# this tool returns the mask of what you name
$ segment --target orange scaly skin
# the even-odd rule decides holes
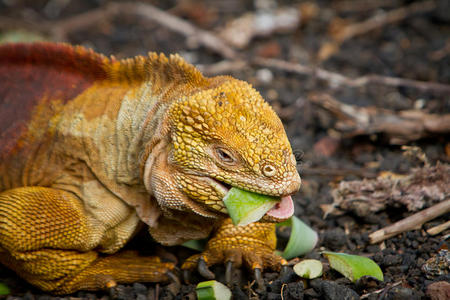
[[[83,48],[63,44],[39,43],[35,44],[15,44],[0,46],[0,261],[39,288],[57,294],[70,293],[80,289],[93,290],[103,289],[118,283],[167,281],[174,264],[161,262],[156,257],[141,257],[137,253],[119,251],[144,224],[155,240],[165,245],[173,245],[213,235],[201,257],[210,265],[232,260],[237,267],[243,262],[250,268],[279,268],[285,261],[274,254],[276,240],[273,221],[282,221],[265,216],[260,222],[237,228],[231,224],[222,201],[229,185],[263,194],[278,196],[290,195],[298,190],[300,182],[292,152],[281,122],[272,109],[249,84],[226,76],[207,78],[177,55],[167,57],[150,52],[149,56],[117,61]],[[195,268],[200,255],[189,258],[182,267],[186,269]]]

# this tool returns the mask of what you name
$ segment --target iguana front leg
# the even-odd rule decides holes
[[[198,266],[202,275],[211,279],[214,275],[207,270],[202,265],[209,266],[220,263],[227,263],[227,281],[230,282],[230,266],[239,267],[243,265],[253,270],[258,284],[262,284],[261,271],[265,269],[279,270],[283,265],[287,265],[287,261],[275,253],[276,243],[275,223],[267,223],[257,222],[244,226],[234,226],[230,219],[225,219],[215,234],[213,238],[208,241],[206,249],[200,254],[194,255],[187,259],[182,266],[182,269],[189,270],[195,269]]]
[[[34,285],[44,290],[57,294],[67,294],[81,289],[90,290],[98,290],[120,283],[165,281],[169,279],[167,273],[175,267],[172,263],[161,263],[157,257],[141,257],[133,252],[113,254],[104,257],[96,251],[98,242],[107,237],[97,236],[98,232],[89,221],[82,205],[78,198],[71,193],[57,189],[38,187],[23,187],[0,192],[0,261],[7,266],[14,270],[22,277]]]

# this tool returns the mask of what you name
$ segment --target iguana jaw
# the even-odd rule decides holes
[[[293,201],[291,195],[287,195],[280,197],[280,202],[279,202],[271,209],[270,209],[262,219],[262,221],[273,222],[281,222],[289,218],[293,215],[294,211],[294,206]],[[228,192],[231,186],[219,180],[209,177],[207,177],[208,182],[214,187],[219,196],[223,199]]]

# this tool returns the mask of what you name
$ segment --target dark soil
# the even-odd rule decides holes
[[[362,218],[349,213],[325,218],[321,205],[332,203],[331,189],[343,180],[358,180],[368,173],[377,175],[384,170],[405,175],[420,164],[405,157],[399,145],[390,145],[382,134],[343,139],[333,127],[336,120],[312,104],[308,99],[311,92],[326,92],[342,102],[359,106],[374,106],[395,111],[417,108],[430,113],[450,113],[450,96],[429,91],[423,92],[413,88],[389,87],[379,84],[356,88],[345,86],[334,87],[310,76],[256,67],[247,67],[234,71],[230,75],[251,82],[280,114],[294,150],[299,158],[298,168],[303,180],[302,190],[295,196],[296,215],[319,232],[320,240],[315,250],[305,257],[327,261],[319,254],[323,250],[335,251],[368,256],[380,265],[384,274],[384,283],[365,277],[353,284],[337,272],[327,269],[322,278],[309,281],[299,279],[292,271],[282,275],[271,272],[265,272],[266,289],[258,290],[252,282],[253,277],[244,270],[235,270],[236,283],[232,288],[234,299],[384,299],[431,299],[426,294],[427,286],[435,282],[450,281],[449,271],[427,277],[422,268],[426,261],[437,254],[440,249],[448,249],[449,229],[435,236],[428,235],[425,230],[448,220],[450,215],[446,214],[425,224],[424,228],[400,234],[379,244],[371,245],[368,237],[370,233],[412,214],[404,207],[389,207],[383,211]],[[446,0],[436,0],[437,8],[428,13],[418,13],[400,22],[387,25],[344,42],[336,53],[324,61],[319,61],[317,54],[322,44],[331,39],[329,29],[330,23],[344,20],[349,23],[360,22],[378,13],[409,5],[411,1],[384,1],[380,0],[332,1],[307,1],[317,12],[310,18],[304,20],[296,30],[255,39],[239,53],[248,58],[260,55],[316,66],[351,77],[375,74],[450,84],[450,50],[443,51],[450,42],[450,6]],[[68,36],[69,42],[89,46],[102,53],[122,58],[153,51],[168,53],[179,53],[194,64],[204,65],[222,61],[222,57],[202,47],[192,47],[183,36],[145,20],[123,15],[80,30],[75,30]],[[171,12],[206,30],[215,30],[230,20],[255,9],[254,1],[205,0],[155,1],[150,2],[158,7]],[[59,20],[105,5],[105,0],[65,1],[12,1],[0,0],[0,16],[26,21]],[[107,292],[79,292],[69,297],[81,298],[154,299],[156,294],[161,299],[195,299],[195,285],[183,284],[180,290],[173,285],[135,283]],[[12,272],[0,266],[0,280],[11,288],[13,294],[6,299],[49,299],[53,296],[41,292],[20,279]],[[449,136],[439,135],[409,143],[423,149],[431,164],[450,161],[450,147]],[[176,254],[179,262],[195,252],[181,247],[164,248]],[[280,1],[284,6],[305,7],[305,1]],[[212,267],[219,280],[223,280],[224,266]],[[280,246],[286,242],[287,231],[280,233]],[[192,283],[202,280],[198,274],[192,274]],[[0,33],[11,30],[0,23]]]

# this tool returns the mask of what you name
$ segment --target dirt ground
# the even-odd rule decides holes
[[[252,275],[244,270],[235,270],[234,299],[445,299],[450,296],[450,271],[448,248],[450,233],[448,228],[433,235],[427,230],[449,220],[450,213],[442,214],[418,227],[373,244],[370,233],[420,211],[449,199],[449,176],[445,168],[450,161],[450,2],[445,0],[416,1],[356,0],[333,1],[211,0],[147,1],[139,2],[154,6],[214,36],[216,40],[204,42],[199,31],[189,32],[189,27],[176,25],[172,19],[163,16],[162,20],[125,10],[111,13],[110,0],[0,0],[0,40],[13,37],[65,41],[90,47],[99,52],[120,58],[145,54],[149,51],[180,54],[209,75],[228,74],[251,83],[280,115],[298,160],[298,168],[303,180],[302,190],[294,197],[296,215],[319,233],[319,244],[306,257],[319,259],[327,264],[320,252],[324,250],[356,254],[369,257],[379,264],[384,274],[384,283],[367,277],[354,283],[328,268],[321,279],[303,280],[291,272],[282,275],[272,272],[265,272],[266,289],[261,291],[254,287]],[[369,203],[365,211],[342,202],[331,205],[341,182],[354,180],[364,188],[372,180],[410,176],[419,170],[426,170],[422,178],[400,191],[399,202],[390,193],[377,211]],[[138,284],[121,286],[112,292],[80,292],[65,298],[170,299],[195,299],[195,285],[183,284],[180,289],[171,284]],[[7,299],[49,299],[53,297],[34,288],[0,265],[0,281],[11,287],[12,293]],[[422,193],[414,205],[404,201],[404,196],[425,182],[428,176],[428,188],[438,193]],[[180,262],[195,251],[181,247],[159,250],[174,252]],[[440,186],[436,188],[437,175],[427,168],[437,165],[445,166]],[[431,271],[430,262],[441,254],[441,266]],[[223,279],[224,266],[212,267],[219,280]],[[281,248],[289,233],[285,228],[279,231]],[[418,146],[407,151],[401,149],[403,145]],[[201,280],[199,274],[193,274],[192,283]],[[141,240],[131,243],[138,246],[146,243]],[[369,190],[367,199],[375,194]]]

